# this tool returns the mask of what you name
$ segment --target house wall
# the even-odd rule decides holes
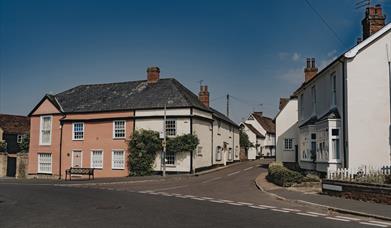
[[[139,118],[135,120],[135,130],[142,130],[140,129],[151,130],[161,132],[163,132],[163,125],[164,119],[161,117],[152,117],[148,118]],[[176,155],[176,164],[172,166],[168,165],[166,167],[166,171],[171,172],[190,172],[190,153],[183,152]],[[167,115],[167,119],[175,119],[177,125],[176,127],[177,135],[190,134],[190,117],[170,117],[170,115]],[[158,154],[154,163],[153,168],[156,171],[162,171],[161,162],[161,154]],[[153,116],[154,116],[154,112],[148,112]],[[158,114],[161,110],[155,110]],[[138,115],[139,113],[137,110],[136,114]]]
[[[103,150],[103,168],[95,171],[95,177],[116,177],[128,175],[128,169],[126,159],[125,160],[125,169],[121,170],[113,170],[111,166],[112,159],[111,158],[113,149],[123,149],[125,152],[125,158],[127,158],[127,139],[129,139],[133,130],[133,121],[130,119],[134,112],[120,112],[106,113],[84,114],[68,114],[64,119],[62,140],[61,165],[60,171],[60,145],[61,129],[60,120],[64,117],[58,113],[52,115],[52,122],[51,145],[39,145],[40,125],[40,116],[54,113],[55,107],[45,101],[32,115],[30,119],[31,126],[30,133],[30,145],[28,169],[28,174],[32,175],[36,175],[38,171],[38,153],[52,153],[52,176],[65,176],[65,170],[71,167],[72,155],[73,150],[82,150],[82,167],[91,167],[91,150],[96,149]],[[121,120],[126,119],[126,139],[113,139],[113,120]],[[84,124],[84,139],[79,141],[72,140],[72,122],[80,122],[81,119]]]
[[[230,148],[233,154],[235,149],[234,144],[234,137],[235,135],[233,131],[234,127],[230,125],[225,122],[218,119],[215,119],[213,123],[213,155],[214,159],[213,160],[213,164],[221,164],[226,165],[227,162],[231,162],[235,159],[230,160],[229,156],[230,154],[229,155]],[[218,150],[218,146],[222,148],[221,153],[222,153],[221,160],[218,160],[217,157]],[[231,157],[231,159],[235,157],[234,153]],[[220,126],[219,128],[219,124],[220,122]]]
[[[390,164],[390,81],[387,52],[387,48],[391,48],[391,34],[388,32],[360,52],[354,58],[347,61],[347,112],[348,121],[347,125],[349,129],[348,136],[348,146],[349,150],[348,163],[348,168],[356,168],[365,165],[377,166]],[[390,56],[391,50],[388,50]]]
[[[234,128],[233,135],[234,151],[234,159],[235,161],[239,161],[240,159],[240,147],[241,149],[240,143],[240,139],[239,128],[235,127]]]
[[[297,103],[298,105],[297,99],[291,99],[281,111],[276,118],[276,160],[280,162],[296,162],[295,145],[297,145],[298,133],[297,123],[298,121],[298,108]],[[285,150],[285,139],[293,139],[292,146],[292,150]]]
[[[250,147],[247,152],[247,159],[253,160],[256,159],[257,154],[257,150],[255,146],[259,143],[260,140],[258,140],[256,134],[251,131],[246,125],[242,125],[244,126],[244,131],[248,136],[249,140],[254,146],[255,147]]]
[[[194,154],[194,168],[196,169],[211,166],[212,164],[212,128],[213,124],[211,121],[207,121],[196,118],[193,118],[193,124],[192,131],[193,129],[193,134],[197,136],[199,140],[199,144]]]

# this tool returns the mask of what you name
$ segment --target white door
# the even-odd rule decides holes
[[[82,168],[82,151],[73,151],[72,154],[72,167],[77,168]]]

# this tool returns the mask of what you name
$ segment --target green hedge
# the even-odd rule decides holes
[[[302,182],[304,177],[301,173],[288,169],[285,167],[280,163],[271,163],[268,168],[268,174],[267,179],[272,182],[280,186],[287,187],[288,187],[295,183],[300,183]]]

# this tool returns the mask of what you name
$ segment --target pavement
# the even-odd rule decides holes
[[[337,197],[308,192],[303,192],[293,191],[286,188],[280,187],[270,182],[266,179],[267,171],[264,167],[261,173],[256,179],[256,184],[264,191],[271,194],[273,196],[282,200],[288,200],[294,202],[306,204],[311,204],[315,206],[325,207],[331,210],[338,211],[344,213],[354,214],[383,219],[391,221],[391,205],[381,204]]]
[[[31,181],[20,182],[0,181],[0,227],[80,227],[84,226],[105,227],[238,227],[327,227],[391,227],[391,223],[381,220],[351,215],[346,215],[330,211],[324,208],[277,199],[269,194],[259,190],[254,181],[265,169],[261,168],[265,165],[263,161],[240,162],[227,168],[197,176],[175,176],[167,178],[133,178],[111,181],[85,182],[81,181],[36,183]]]

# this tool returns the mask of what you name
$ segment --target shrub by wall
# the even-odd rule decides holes
[[[294,171],[288,169],[281,164],[283,163],[271,163],[268,168],[268,174],[267,179],[272,182],[280,186],[287,187],[291,186],[293,184],[302,182],[304,177],[301,173]]]

